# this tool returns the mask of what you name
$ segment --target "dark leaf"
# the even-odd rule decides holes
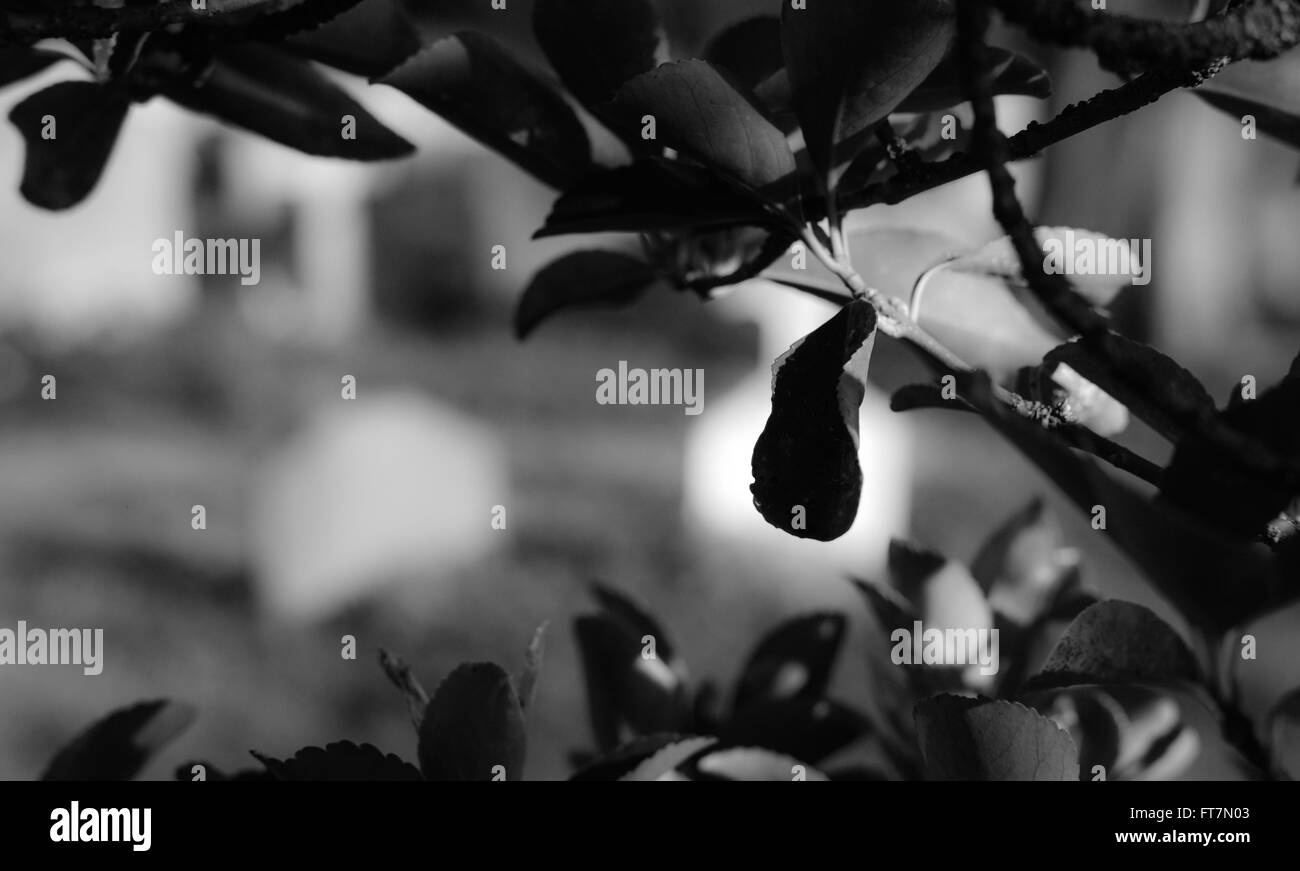
[[[1198,756],[1202,744],[1195,730],[1183,721],[1183,707],[1203,709],[1207,717],[1217,721],[1218,717],[1207,709],[1204,692],[1191,689],[1161,689],[1127,683],[1123,684],[1088,685],[1034,692],[1025,697],[1026,701],[1067,729],[1079,750],[1081,779],[1091,780],[1095,766],[1102,766],[1107,780],[1175,780]]]
[[[1089,606],[1072,622],[1049,656],[1041,671],[1026,683],[1025,690],[1085,683],[1117,683],[1147,681],[1195,681],[1199,671],[1193,655],[1175,631],[1147,608],[1128,602],[1109,600]]]
[[[526,756],[527,738],[522,708],[510,677],[503,669],[493,663],[472,663],[459,666],[448,675],[436,690],[428,706],[420,731],[418,752],[421,772],[431,781],[489,781],[497,778],[501,766],[507,781],[521,780]]]
[[[798,537],[831,540],[843,535],[855,521],[864,477],[858,462],[858,414],[865,390],[876,325],[876,314],[870,303],[859,299],[851,302],[825,324],[796,344],[774,364],[772,412],[756,445],[752,459],[754,503],[767,522]]]
[[[1077,566],[1079,552],[1065,547],[1064,537],[1058,520],[1040,497],[1014,514],[985,541],[971,564],[971,571],[995,608],[1022,625],[1030,624],[1047,609],[1062,584]]]
[[[706,169],[679,161],[650,158],[639,160],[628,166],[592,172],[567,190],[556,202],[537,238],[542,238],[575,233],[676,231],[689,228],[762,223],[768,219],[761,207],[751,198],[741,195]]]
[[[624,84],[610,107],[615,116],[640,128],[644,116],[654,117],[658,142],[690,156],[754,191],[763,191],[769,198],[784,199],[796,171],[795,159],[784,134],[713,67],[703,60],[687,60],[659,67]]]
[[[690,714],[690,698],[678,666],[662,652],[666,643],[662,636],[617,615],[604,613],[577,617],[573,625],[583,667],[593,731],[598,747],[605,752],[622,744],[624,733],[645,735],[686,731]],[[644,656],[647,648],[643,640],[647,635],[655,639],[655,656]]]
[[[1162,497],[1220,527],[1246,537],[1257,537],[1267,524],[1288,508],[1297,495],[1296,489],[1277,477],[1261,474],[1243,463],[1241,458],[1216,446],[1203,433],[1193,432],[1180,442],[1161,482]],[[1250,437],[1259,447],[1256,459],[1263,459],[1266,450],[1291,461],[1300,461],[1300,378],[1290,376],[1279,385],[1254,399],[1235,403],[1215,419],[1231,431]]]
[[[846,623],[842,615],[830,613],[817,613],[789,620],[767,634],[750,655],[742,671],[733,704],[733,710],[738,713],[755,703],[796,699],[817,699],[825,695],[843,641]]]
[[[568,188],[592,167],[591,145],[584,126],[570,105],[490,38],[473,32],[462,32],[435,42],[378,81],[402,91],[489,148],[495,150],[553,188]]]
[[[1213,415],[1216,404],[1197,378],[1171,359],[1155,349],[1111,332],[1100,339],[1109,359],[1117,362],[1112,366],[1079,341],[1067,343],[1051,351],[1042,362],[1049,372],[1062,362],[1121,403],[1167,438],[1177,441],[1201,419]]]
[[[4,87],[15,82],[23,80],[44,70],[59,61],[68,58],[56,52],[24,47],[0,47],[0,87]]]
[[[1208,104],[1240,121],[1250,116],[1254,118],[1257,130],[1292,147],[1300,148],[1300,115],[1226,93],[1219,93],[1199,89],[1194,92]]]
[[[365,0],[279,0],[273,4],[265,4],[269,7],[242,29],[244,35],[258,39],[277,41],[296,33],[311,30],[336,19]]]
[[[910,636],[921,617],[914,605],[890,587],[855,579],[854,584],[866,599],[881,632],[879,636],[883,649],[872,655],[871,662],[891,674],[890,680],[898,674],[892,658],[892,651],[897,642],[893,637],[896,630],[905,630]],[[939,692],[962,690],[965,686],[962,667],[913,662],[903,668],[903,675],[913,697],[920,698]]]
[[[966,102],[969,83],[956,52],[950,52],[918,87],[909,94],[896,109],[901,112],[918,113],[938,111]],[[1044,98],[1051,96],[1052,88],[1048,74],[1031,61],[1015,53],[996,47],[987,48],[994,75],[992,95],[1020,95]]]
[[[619,780],[660,751],[683,740],[685,736],[674,734],[656,734],[658,735],[638,736],[608,753],[587,762],[575,773],[570,777],[570,781],[589,781],[610,782]]]
[[[682,780],[687,779],[676,774],[676,768],[695,754],[715,744],[717,739],[709,737],[688,737],[668,745],[652,754],[619,779],[623,781],[645,782],[667,780]]]
[[[914,0],[904,3],[893,0],[819,0],[799,9],[788,3],[783,8],[784,51],[795,106],[813,163],[834,186],[835,144],[873,126],[896,108],[936,67],[947,52],[954,29],[954,9],[950,0]]]
[[[887,564],[892,580],[903,596],[913,603],[917,603],[924,590],[925,584],[945,567],[949,559],[912,542],[899,539],[891,539],[887,556]]]
[[[539,44],[566,87],[585,105],[597,111],[612,99],[622,85],[636,76],[654,69],[658,62],[662,31],[657,12],[648,0],[621,0],[617,4],[604,0],[537,0],[534,10],[533,25]]]
[[[1088,780],[1096,765],[1102,765],[1112,779],[1115,774],[1115,764],[1120,752],[1124,731],[1131,727],[1127,715],[1117,700],[1098,687],[1075,687],[1062,692],[1052,692],[1028,697],[1023,701],[1065,727],[1078,747],[1081,776]]]
[[[1008,701],[993,701],[948,695],[941,695],[919,702],[915,712],[917,732],[927,779],[977,781],[1076,781],[1079,776],[1078,752],[1070,735],[1051,720],[1028,707]]]
[[[1292,691],[1279,702],[1270,713],[1268,724],[1270,740],[1270,752],[1273,765],[1279,774],[1291,780],[1300,780],[1300,689]]]
[[[751,90],[783,68],[784,61],[780,18],[776,16],[757,16],[732,25],[714,37],[706,49],[703,57],[714,66],[726,69],[737,83]]]
[[[668,660],[675,659],[675,651],[670,638],[659,622],[644,605],[636,601],[628,595],[608,585],[598,582],[591,584],[590,591],[601,608],[608,614],[617,618],[633,631],[640,636],[652,636],[655,640],[655,648],[658,656]]]
[[[848,707],[830,699],[793,698],[786,700],[753,703],[723,726],[718,737],[727,745],[759,747],[817,763],[867,734],[871,725],[864,716]]]
[[[912,384],[898,389],[891,395],[890,407],[893,412],[905,412],[919,410],[939,410],[972,411],[970,407],[958,399],[944,398],[942,386],[935,384]]]
[[[315,29],[294,34],[282,44],[285,49],[298,55],[356,75],[374,78],[387,73],[421,49],[421,41],[414,23],[397,0],[364,0],[359,5]]]
[[[915,622],[920,619],[913,605],[892,589],[883,585],[861,580],[854,580],[854,585],[866,599],[879,626],[887,638],[895,629],[904,628],[910,630]]]
[[[369,161],[399,157],[411,153],[414,146],[384,126],[351,97],[308,62],[255,43],[244,43],[221,50],[208,75],[197,82],[178,81],[163,87],[161,92],[169,99],[193,111],[204,113],[306,154]],[[355,118],[355,138],[344,138],[343,117]]]
[[[1275,59],[1267,61],[1242,61],[1231,65],[1193,91],[1211,105],[1229,114],[1239,121],[1249,115],[1254,116],[1259,130],[1294,147],[1300,147],[1300,51],[1292,50]]]
[[[921,549],[908,543],[894,540],[889,548],[889,566],[894,586],[918,611],[920,620],[929,626],[958,629],[989,629],[993,627],[993,616],[985,596],[964,564]]]
[[[115,145],[130,105],[126,91],[118,85],[76,81],[55,84],[26,98],[12,110],[9,117],[26,142],[26,157],[20,191],[29,202],[39,207],[52,210],[68,209],[84,200],[97,185]],[[53,122],[54,138],[44,139],[47,118]]]
[[[142,703],[115,711],[90,727],[59,752],[51,762],[42,776],[44,781],[123,781],[132,779],[159,751],[189,727],[196,715],[194,709],[182,703],[162,700]]]
[[[418,769],[393,754],[385,754],[370,744],[358,745],[349,741],[328,744],[324,747],[305,747],[286,760],[280,760],[252,751],[277,781],[419,781],[423,779]]]
[[[558,311],[579,307],[622,307],[632,304],[660,278],[656,269],[636,258],[612,252],[592,250],[569,254],[543,268],[528,285],[520,301],[515,318],[516,335],[524,339],[542,322]]]
[[[1098,519],[1097,507],[1104,509],[1105,532],[1134,562],[1162,594],[1194,621],[1212,630],[1224,630],[1277,603],[1280,581],[1267,547],[1226,536],[1173,506],[1152,502],[1105,474],[1091,459],[1077,455],[1043,431],[1041,427],[1015,414],[995,399],[987,377],[960,379],[960,393],[983,413],[986,419],[1029,459],[1040,467],[1085,514]]]

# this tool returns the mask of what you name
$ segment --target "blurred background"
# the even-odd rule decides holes
[[[586,585],[597,578],[648,601],[699,676],[731,677],[761,630],[787,615],[828,606],[862,613],[845,576],[879,577],[888,537],[902,535],[966,560],[999,521],[1039,494],[1057,508],[1093,587],[1176,616],[1024,460],[968,415],[891,416],[887,393],[923,374],[896,345],[880,341],[862,426],[869,465],[861,518],[846,541],[830,547],[795,541],[764,525],[748,502],[748,454],[765,421],[771,359],[832,313],[829,308],[754,285],[711,304],[661,290],[627,312],[566,314],[521,345],[512,335],[513,303],[538,267],[591,239],[530,242],[554,195],[393,90],[340,77],[383,122],[419,146],[418,155],[392,164],[351,165],[306,157],[156,101],[133,112],[98,191],[70,214],[41,213],[19,197],[23,142],[9,123],[0,126],[0,626],[103,627],[106,667],[93,679],[72,666],[0,670],[0,779],[35,778],[56,749],[108,709],[145,698],[176,697],[197,706],[199,722],[146,776],[160,777],[191,756],[241,768],[251,747],[275,756],[345,737],[410,757],[415,743],[404,706],[376,664],[380,645],[404,655],[430,690],[458,661],[493,660],[516,671],[534,627],[552,621],[531,731],[528,778],[566,777],[568,753],[592,743],[569,624],[587,606]],[[1297,155],[1269,140],[1243,141],[1239,123],[1188,94],[1172,94],[1150,109],[1081,136],[1016,169],[1033,219],[1154,242],[1153,283],[1125,291],[1116,312],[1123,329],[1175,356],[1223,400],[1246,373],[1266,386],[1282,376],[1300,344]],[[985,181],[977,178],[853,218],[855,226],[929,226],[977,245],[996,238]],[[604,407],[593,401],[596,371],[628,365],[704,369],[704,413],[692,418],[677,407]],[[1056,84],[1053,99],[1000,98],[1001,121],[1010,132],[1117,82],[1084,53],[1050,52],[1005,31],[996,40],[1042,63]],[[243,288],[236,277],[154,276],[153,240],[185,237],[261,238],[262,283]],[[484,2],[442,3],[420,21],[428,39],[469,26],[486,31],[542,65],[530,34],[531,2],[512,0],[504,13]],[[660,5],[677,56],[691,56],[722,26],[777,6],[757,0],[665,0]],[[69,72],[62,64],[0,95],[0,112]],[[857,702],[870,692],[851,647],[836,694]],[[1113,10],[1158,15],[1186,4],[1132,1]],[[342,635],[357,637],[358,659],[340,657]],[[57,378],[57,399],[41,399],[45,375]],[[492,269],[493,246],[505,245],[507,269]],[[191,528],[193,506],[206,508],[206,529]],[[346,376],[355,378],[356,400],[341,396]],[[496,507],[505,508],[505,529],[491,527]]]

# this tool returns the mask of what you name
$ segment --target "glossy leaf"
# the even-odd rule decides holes
[[[706,169],[679,161],[647,157],[625,167],[594,171],[566,190],[555,203],[543,227],[534,236],[541,238],[577,233],[678,231],[691,228],[765,223],[767,215],[756,201],[735,191]]]
[[[222,49],[208,74],[196,83],[177,81],[163,87],[162,94],[188,109],[210,115],[306,154],[363,161],[397,158],[413,152],[413,146],[370,115],[360,104],[308,62],[250,42]],[[341,121],[347,115],[356,120],[355,138],[344,138]]]
[[[1032,462],[1038,465],[1086,516],[1100,517],[1094,509],[1105,508],[1105,532],[1136,564],[1158,590],[1192,620],[1212,630],[1225,630],[1277,602],[1277,590],[1282,589],[1274,560],[1266,547],[1216,530],[1175,507],[1150,501],[1102,471],[1094,461],[1076,454],[1043,431],[1041,427],[1013,413],[994,398],[988,377],[960,378],[960,392],[1000,432]]]
[[[899,541],[893,541],[889,550],[889,566],[895,587],[913,606],[922,621],[928,626],[959,629],[984,629],[993,627],[993,617],[984,594],[966,566],[959,561],[950,560]]]
[[[1091,351],[1090,347],[1078,342],[1072,342],[1058,347],[1045,356],[1043,365],[1049,371],[1064,364],[1117,400],[1167,438],[1177,441],[1202,419],[1213,416],[1215,409],[1214,401],[1197,378],[1158,350],[1113,333],[1098,339],[1113,365]]]
[[[942,694],[921,702],[916,709],[917,732],[927,779],[977,781],[1076,781],[1079,776],[1078,752],[1069,734],[1050,719],[1023,705],[1006,701],[991,701]]]
[[[120,781],[132,779],[163,748],[188,728],[195,719],[196,711],[186,704],[162,700],[142,703],[113,712],[91,726],[60,751],[50,763],[41,778],[47,781]]]
[[[704,58],[716,67],[724,69],[741,85],[752,90],[783,68],[784,61],[780,18],[774,15],[749,18],[732,25],[715,36],[705,50]]]
[[[896,109],[900,112],[918,113],[939,111],[967,101],[969,84],[956,52],[949,52],[924,81],[904,99]],[[1044,99],[1051,96],[1052,86],[1047,73],[1031,61],[1013,52],[990,46],[987,50],[993,72],[992,95],[1022,95]]]
[[[283,43],[285,49],[295,54],[353,74],[372,78],[383,76],[422,48],[420,37],[413,21],[397,0],[365,0],[358,5],[316,28],[295,34]]]
[[[662,29],[655,7],[646,0],[621,0],[617,4],[604,0],[537,0],[534,10],[533,25],[539,44],[566,87],[586,106],[598,111],[611,100],[622,85],[631,79],[656,67],[661,49]]]
[[[795,698],[820,698],[825,694],[844,639],[846,623],[843,615],[819,612],[787,621],[765,635],[748,657],[737,686],[733,708],[739,711],[756,702],[784,700]]]
[[[1201,432],[1191,432],[1179,444],[1160,484],[1163,497],[1218,526],[1243,536],[1252,537],[1259,535],[1267,524],[1289,508],[1298,495],[1295,489],[1278,477],[1259,473],[1246,465],[1242,457],[1219,448]],[[1235,403],[1214,419],[1230,431],[1250,438],[1255,445],[1245,448],[1261,461],[1266,452],[1287,460],[1300,461],[1300,378],[1293,375],[1255,399]]]
[[[1040,672],[1027,683],[1025,689],[1086,683],[1115,683],[1149,681],[1195,681],[1199,672],[1194,656],[1174,630],[1147,608],[1128,602],[1111,600],[1098,603],[1087,608],[1072,622],[1054,648]]]
[[[302,32],[312,30],[336,19],[367,0],[283,0],[273,4],[266,4],[261,14],[251,19],[243,30],[244,35],[263,40],[277,40]],[[209,8],[216,12],[222,11],[213,7],[213,0],[209,0]]]
[[[521,780],[526,754],[527,738],[522,707],[509,675],[497,665],[488,662],[460,665],[440,684],[430,701],[420,729],[418,751],[421,771],[427,779],[435,781],[491,781],[503,767],[505,780]]]
[[[683,740],[685,736],[669,733],[636,737],[607,753],[587,761],[569,778],[573,781],[600,782],[611,782],[619,780],[660,751]]]
[[[835,144],[871,127],[895,109],[936,68],[948,50],[955,27],[954,8],[950,0],[918,0],[902,3],[892,0],[820,0],[800,9],[786,3],[782,13],[784,52],[795,107],[813,164],[832,182]]]
[[[696,753],[715,744],[717,739],[707,737],[686,738],[662,748],[647,758],[619,779],[623,781],[642,782],[682,779],[674,775],[676,768]]]
[[[669,637],[656,620],[639,605],[611,588],[598,585],[592,590],[602,606],[601,613],[578,616],[574,622],[574,632],[582,662],[592,726],[598,747],[607,752],[623,744],[624,733],[645,735],[682,732],[688,726],[691,708],[682,665],[676,657]]]
[[[75,206],[86,198],[96,186],[112,153],[130,105],[127,93],[120,86],[78,81],[58,83],[31,95],[14,107],[9,116],[22,135],[26,145],[26,155],[20,191],[29,202],[44,209],[61,210]],[[54,132],[52,139],[45,137],[48,128]]]
[[[61,60],[68,59],[63,55],[55,52],[32,48],[0,46],[0,88],[35,75]]]
[[[471,136],[553,187],[565,188],[579,179],[592,166],[591,145],[584,126],[568,103],[490,38],[473,32],[462,32],[435,42],[378,81],[402,91]]]
[[[795,171],[795,160],[785,137],[757,108],[705,60],[689,60],[665,65],[632,79],[620,89],[610,109],[617,117],[640,128],[646,115],[654,118],[658,143],[688,155],[756,192],[769,189],[768,196],[778,196],[777,182],[790,183]]]
[[[1269,61],[1242,61],[1231,65],[1193,91],[1211,105],[1231,115],[1240,122],[1247,114],[1254,117],[1260,131],[1294,147],[1300,147],[1300,50],[1293,50]]]
[[[516,311],[515,327],[518,338],[526,338],[540,324],[556,312],[577,307],[624,307],[634,302],[660,278],[655,268],[636,258],[612,252],[589,250],[567,255],[543,268],[528,285]]]

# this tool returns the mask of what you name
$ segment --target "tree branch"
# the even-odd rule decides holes
[[[988,174],[992,190],[994,215],[1010,238],[1021,262],[1025,279],[1031,290],[1055,318],[1074,333],[1086,338],[1108,330],[1107,320],[1095,311],[1085,299],[1075,292],[1067,278],[1058,274],[1049,274],[1044,270],[1042,249],[1015,192],[1015,180],[1005,165],[1009,157],[1006,138],[997,127],[993,91],[993,78],[984,38],[988,20],[988,9],[981,0],[965,0],[958,8],[958,53],[968,85],[975,118],[972,134],[972,150],[975,160]]]
[[[1220,16],[1203,21],[1184,24],[1144,20],[1089,9],[1072,0],[989,0],[1008,20],[1019,25],[1038,40],[1065,46],[1091,49],[1105,69],[1128,74],[1146,70],[1203,68],[1222,58],[1230,62],[1245,59],[1262,60],[1276,57],[1300,43],[1300,0],[1252,0]]]
[[[1046,123],[1033,123],[1006,141],[1006,159],[1011,162],[1033,158],[1052,145],[1151,104],[1172,90],[1199,85],[1220,68],[1216,66],[1206,71],[1163,71],[1147,73],[1116,88],[1103,91],[1085,101],[1068,106]],[[885,181],[846,193],[841,199],[841,207],[848,211],[878,204],[897,204],[919,194],[982,171],[984,167],[974,152],[963,152],[934,163],[919,162],[907,175],[897,174]]]
[[[53,9],[39,12],[0,11],[0,44],[30,45],[42,39],[54,38],[73,39],[91,39],[106,38],[123,31],[155,31],[178,25],[196,24],[223,27],[238,27],[294,9],[299,0],[267,0],[231,11],[195,10],[189,0],[160,0],[152,5],[133,5],[111,9],[92,6]]]

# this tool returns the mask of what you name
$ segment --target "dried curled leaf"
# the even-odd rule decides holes
[[[768,523],[801,538],[832,540],[846,533],[856,518],[864,477],[858,461],[859,408],[866,392],[867,376],[876,328],[876,312],[866,300],[854,300],[818,329],[799,342],[774,363],[772,412],[755,447],[752,463],[754,482],[751,487],[756,507]]]

